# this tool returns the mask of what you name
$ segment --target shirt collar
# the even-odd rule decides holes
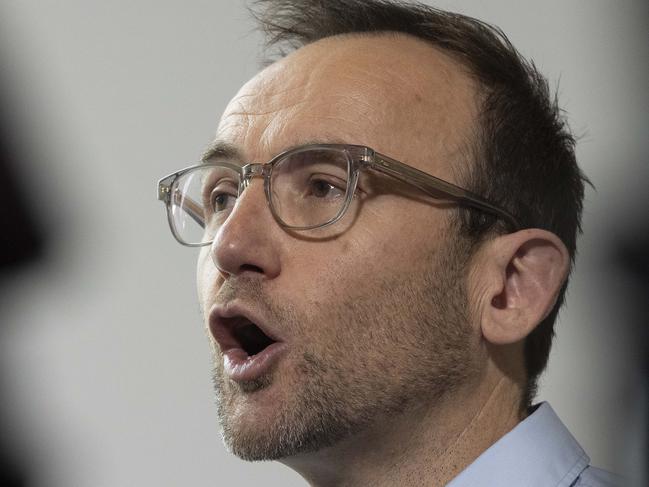
[[[446,487],[493,486],[505,486],[524,485],[528,487],[569,487],[590,462],[589,458],[555,413],[548,403],[541,403],[534,412],[489,448],[453,480]]]

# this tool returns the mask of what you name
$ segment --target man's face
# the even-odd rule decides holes
[[[243,459],[277,459],[319,449],[381,425],[392,415],[429,404],[458,388],[476,374],[479,333],[467,322],[464,261],[466,257],[449,226],[450,208],[380,176],[362,176],[352,208],[341,221],[325,229],[302,232],[286,231],[275,222],[266,202],[262,179],[254,177],[216,237],[213,245],[202,250],[198,263],[198,291],[214,354],[214,376],[220,420],[226,444]],[[475,87],[455,63],[422,42],[406,37],[331,38],[305,47],[265,70],[244,86],[228,106],[217,131],[217,139],[237,146],[248,162],[265,162],[288,147],[315,142],[363,144],[451,182],[463,160],[476,110]],[[223,352],[236,340],[228,327],[238,319],[231,315],[253,319],[280,344],[266,364],[235,375]]]

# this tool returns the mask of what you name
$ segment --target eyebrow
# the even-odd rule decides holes
[[[245,158],[241,149],[236,145],[226,141],[217,139],[208,145],[201,158],[201,163],[208,163],[212,162],[216,159],[223,161],[224,160],[244,164]],[[278,154],[289,150],[308,145],[331,144],[348,145],[348,142],[338,137],[329,137],[325,136],[316,138],[308,138],[300,142],[284,148]]]
[[[201,158],[202,163],[208,163],[215,159],[234,161],[242,163],[245,159],[241,150],[234,144],[220,140],[216,140],[209,144]]]

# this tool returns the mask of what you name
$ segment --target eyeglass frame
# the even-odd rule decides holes
[[[418,188],[436,199],[449,199],[459,204],[477,209],[501,218],[507,222],[515,232],[522,227],[512,214],[472,192],[382,154],[366,146],[349,144],[307,144],[283,151],[265,163],[251,163],[240,165],[226,161],[206,162],[190,166],[165,176],[158,181],[158,200],[165,202],[170,229],[174,237],[180,244],[190,247],[200,247],[211,245],[215,239],[200,243],[186,243],[177,232],[173,220],[172,213],[171,188],[180,177],[193,170],[206,167],[225,167],[238,173],[240,178],[237,198],[247,188],[253,175],[264,177],[264,188],[268,205],[275,220],[284,228],[296,231],[302,231],[325,227],[334,224],[342,218],[348,209],[355,193],[360,171],[373,170]],[[335,150],[344,151],[348,157],[348,178],[345,199],[341,208],[334,218],[322,224],[303,227],[287,225],[276,212],[271,199],[270,182],[272,171],[277,162],[292,154],[309,150]],[[188,214],[200,225],[202,219],[197,208],[201,205],[190,199]]]

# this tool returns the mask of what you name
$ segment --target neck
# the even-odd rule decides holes
[[[314,452],[285,459],[283,463],[300,473],[312,487],[409,486],[419,485],[444,486],[456,476],[482,453],[523,419],[519,406],[521,390],[520,385],[500,373],[494,366],[486,372],[479,385],[473,384],[437,402],[434,406],[424,405],[409,409],[398,415],[378,419],[373,426],[354,436],[331,447]]]

